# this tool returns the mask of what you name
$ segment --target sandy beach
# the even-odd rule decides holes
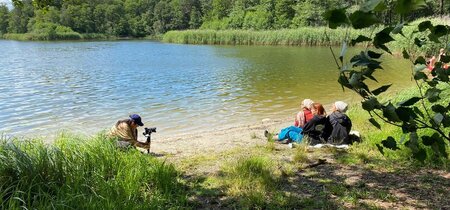
[[[256,145],[263,145],[267,143],[267,140],[264,136],[264,130],[268,130],[271,132],[277,132],[282,128],[289,126],[293,124],[293,117],[280,119],[264,119],[251,125],[239,126],[223,129],[184,135],[178,135],[167,138],[158,137],[156,133],[151,144],[151,153],[157,156],[163,156],[172,159],[177,159],[196,155],[212,153],[219,153],[236,148],[253,147]]]

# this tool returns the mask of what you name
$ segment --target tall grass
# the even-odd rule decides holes
[[[170,31],[165,34],[162,39],[164,42],[184,44],[200,44],[223,45],[282,45],[305,46],[336,45],[341,45],[344,38],[347,32],[351,38],[355,38],[360,34],[368,36],[371,34],[371,30],[358,30],[343,28],[332,30],[325,27],[303,27],[305,28],[293,29],[287,29],[267,31],[237,30],[196,30],[174,31]]]
[[[72,135],[61,135],[53,145],[46,145],[38,141],[23,141],[3,139],[0,144],[0,205],[2,209],[16,209],[20,208],[33,209],[48,209],[52,208],[61,209],[146,209],[178,207],[186,205],[186,194],[184,188],[179,181],[179,174],[175,169],[173,165],[162,162],[150,156],[143,155],[136,150],[122,151],[115,148],[115,144],[102,135],[89,139],[80,138]]]
[[[5,34],[1,37],[4,39],[23,41],[43,41],[64,40],[103,40],[118,39],[115,37],[109,36],[104,34],[92,33],[82,34],[75,32],[67,32],[51,34],[39,33],[35,33],[30,33],[19,34],[9,33]]]

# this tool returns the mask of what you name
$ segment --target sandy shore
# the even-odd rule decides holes
[[[184,135],[179,135],[167,138],[163,138],[156,135],[152,141],[151,148],[151,152],[158,156],[164,156],[170,158],[180,158],[203,154],[217,153],[229,150],[238,147],[252,147],[256,145],[264,145],[267,141],[263,134],[266,129],[272,132],[277,132],[282,128],[289,126],[293,124],[293,119],[292,118],[278,119],[265,119],[259,122],[255,122],[254,124],[224,129]]]

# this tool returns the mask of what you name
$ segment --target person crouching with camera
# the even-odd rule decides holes
[[[110,132],[110,136],[114,138],[117,138],[117,146],[120,148],[126,148],[130,146],[130,145],[141,148],[148,149],[150,148],[150,144],[149,142],[145,143],[138,141],[138,132],[137,128],[144,125],[141,118],[138,114],[133,114],[129,116],[129,119],[121,120],[117,121],[117,123],[111,128]]]

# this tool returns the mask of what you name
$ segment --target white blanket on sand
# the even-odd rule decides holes
[[[349,145],[345,144],[340,145],[326,144],[317,144],[313,146],[308,146],[308,148],[321,148],[332,147],[340,149],[348,149],[349,147]]]

